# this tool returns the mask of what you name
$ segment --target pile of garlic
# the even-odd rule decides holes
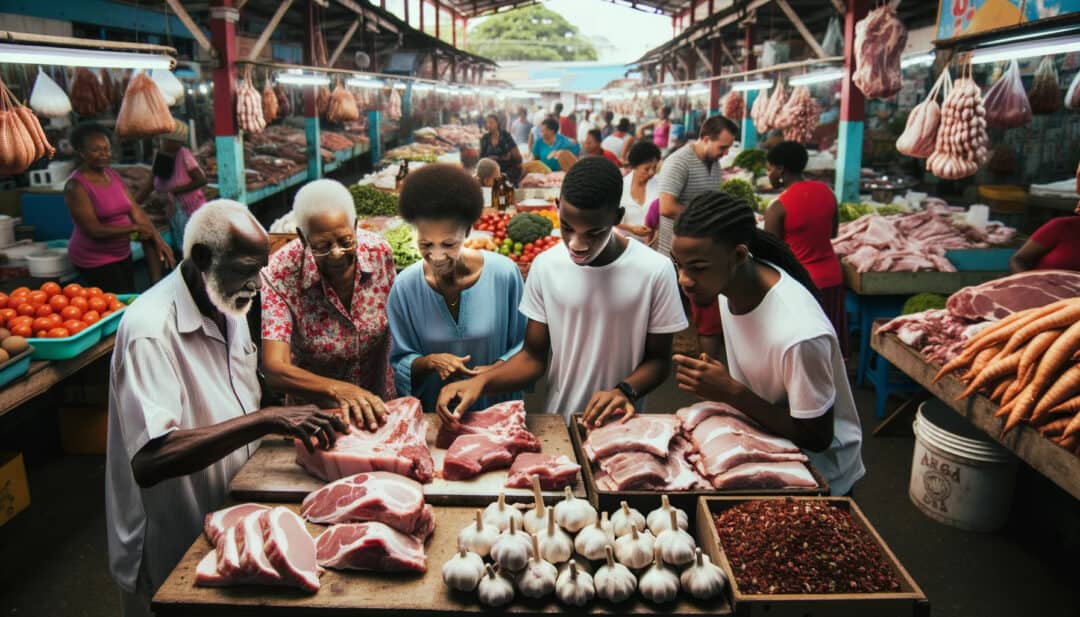
[[[553,507],[545,507],[537,484],[535,503],[524,514],[501,497],[483,511],[477,510],[476,519],[459,533],[459,551],[443,565],[443,580],[449,588],[466,592],[476,591],[481,604],[500,607],[513,601],[516,594],[535,600],[553,595],[566,606],[583,606],[596,599],[618,604],[631,599],[635,593],[656,605],[675,601],[681,590],[702,601],[722,594],[728,581],[722,570],[704,555],[688,531],[687,512],[671,506],[665,495],[660,506],[646,516],[624,502],[612,513],[598,513],[588,501],[575,497],[567,487],[565,498]]]

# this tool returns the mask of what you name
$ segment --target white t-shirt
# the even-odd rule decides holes
[[[617,133],[613,133],[601,142],[602,149],[609,151],[618,158],[622,159],[623,151],[626,142],[631,134],[627,133],[620,137],[615,134]]]
[[[653,201],[659,197],[659,183],[655,176],[647,182],[644,203],[639,205],[632,196],[632,188],[634,171],[623,177],[623,191],[620,206],[626,209],[621,224],[643,226],[649,206]]]
[[[579,144],[583,144],[588,134],[588,132],[594,128],[593,124],[587,120],[583,120],[578,123],[577,130],[577,140]]]
[[[834,328],[811,293],[783,270],[769,264],[780,273],[780,279],[767,293],[759,305],[746,315],[731,314],[725,295],[718,296],[726,348],[727,365],[732,376],[770,404],[789,406],[792,418],[812,420],[834,409],[834,437],[829,449],[822,453],[804,452],[828,481],[833,495],[845,495],[865,472],[861,457],[861,426]]]
[[[224,337],[215,323],[200,312],[177,269],[136,300],[125,312],[118,331],[111,363],[105,491],[109,569],[120,588],[133,594],[141,565],[154,591],[161,584],[202,531],[205,514],[225,506],[229,483],[258,445],[243,446],[200,471],[163,481],[145,490],[136,484],[131,465],[132,458],[149,442],[175,430],[204,427],[235,418],[258,409],[260,398],[257,351],[245,320],[226,316],[227,332]]]
[[[552,351],[548,371],[549,392],[545,405],[545,413],[562,413],[568,422],[572,414],[583,412],[594,392],[611,389],[632,374],[644,359],[646,335],[676,333],[687,327],[674,271],[669,261],[638,242],[630,242],[623,253],[612,263],[598,267],[576,265],[571,260],[563,242],[536,258],[526,281],[520,312],[527,318],[548,325]],[[638,412],[644,411],[645,403],[644,398],[635,405]]]

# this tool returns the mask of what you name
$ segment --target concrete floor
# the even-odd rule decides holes
[[[992,534],[969,533],[937,523],[920,513],[907,498],[913,439],[902,421],[897,436],[875,437],[869,435],[877,421],[873,416],[871,391],[856,391],[866,436],[863,453],[868,475],[854,488],[857,502],[930,599],[933,615],[944,617],[1040,615],[1045,617],[1080,615],[1080,595],[1075,582],[1077,544],[1078,502],[1026,468],[1021,468],[1013,514],[1005,530]],[[108,574],[104,528],[104,458],[100,456],[44,456],[29,466],[32,506],[0,529],[0,615],[47,617],[101,617],[119,615],[119,596]],[[651,411],[674,409],[692,401],[669,382],[650,398]]]

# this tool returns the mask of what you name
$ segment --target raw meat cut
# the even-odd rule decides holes
[[[243,503],[207,514],[204,520],[204,532],[209,541],[216,545],[220,536],[228,529],[234,526],[251,513],[269,510],[268,507],[252,503]]]
[[[898,317],[883,325],[878,331],[880,333],[895,332],[902,342],[922,353],[928,361],[938,364],[945,364],[961,352],[964,342],[990,322],[974,324],[943,309],[931,309],[926,311]]]
[[[572,482],[580,470],[580,466],[568,457],[564,455],[555,456],[533,453],[521,453],[515,460],[509,472],[505,486],[509,488],[531,488],[532,476],[539,476],[542,490],[561,490]]]
[[[339,436],[333,449],[327,450],[317,449],[310,454],[301,442],[296,441],[297,463],[309,473],[324,480],[331,481],[358,473],[373,471],[386,471],[413,478],[424,483],[431,482],[434,474],[434,463],[426,443],[427,424],[423,417],[420,401],[412,397],[405,397],[386,402],[388,414],[385,423],[375,433],[354,427],[350,433]]]
[[[435,523],[431,506],[425,504],[423,489],[421,484],[409,478],[397,474],[376,471],[358,474],[337,480],[307,495],[303,501],[300,511],[301,516],[314,523],[327,524],[376,521],[392,527],[399,531],[425,539],[433,531]]]
[[[706,489],[710,486],[709,481],[698,472],[696,468],[689,462],[688,457],[696,451],[694,445],[680,434],[673,438],[670,447],[670,451],[665,463],[667,475],[662,486],[656,488],[660,490],[673,492]]]
[[[269,523],[269,507],[247,515],[237,526],[233,527],[239,539],[239,561],[241,570],[249,581],[255,583],[273,584],[281,581],[282,577],[270,561],[265,552],[264,531]]]
[[[774,462],[770,463],[754,462],[741,465],[712,479],[713,488],[726,490],[747,489],[793,488],[799,487],[814,488],[819,485],[804,464],[797,462]]]
[[[787,449],[776,445],[774,439],[743,433],[726,432],[712,438],[698,446],[701,452],[693,457],[699,471],[704,475],[710,477],[721,476],[736,467],[749,463],[793,461],[804,462],[809,459],[796,448]],[[703,431],[704,425],[694,433]]]
[[[709,401],[704,401],[679,409],[675,415],[680,419],[683,432],[691,432],[704,420],[717,415],[728,415],[745,421],[749,421],[748,417],[740,411],[725,403]]]
[[[661,485],[667,480],[668,472],[663,460],[647,452],[635,451],[623,451],[598,460],[600,468],[609,478],[616,490],[626,490],[636,488],[649,488]]]
[[[422,542],[414,537],[400,532],[382,523],[371,522],[367,523],[341,524],[332,526],[316,539],[318,564],[327,568],[400,572],[407,571],[426,572],[426,558]]]
[[[906,45],[908,34],[904,25],[897,16],[891,2],[871,11],[855,25],[855,53],[856,69],[851,79],[868,98],[889,98],[899,92],[903,85],[901,73],[900,60]]]
[[[469,412],[460,420],[460,428],[456,430],[442,424],[436,438],[436,448],[449,448],[458,436],[467,434],[488,436],[492,441],[503,446],[514,455],[523,451],[537,452],[541,450],[541,444],[538,438],[526,429],[526,414],[523,401],[517,400],[497,404],[486,409]]]
[[[520,188],[560,188],[565,176],[565,172],[559,171],[546,174],[538,173],[528,173],[520,182]]]
[[[703,455],[708,453],[710,443],[717,439],[731,435],[746,435],[756,440],[753,445],[762,451],[771,452],[799,452],[798,447],[789,440],[768,434],[755,423],[745,418],[725,415],[718,415],[705,419],[691,434],[691,439]]]
[[[486,471],[510,467],[514,459],[513,453],[489,435],[477,434],[473,435],[461,435],[455,439],[448,450],[444,459],[442,475],[443,479],[456,481],[470,479]]]
[[[612,421],[600,427],[590,430],[584,445],[585,454],[594,462],[616,452],[637,451],[647,452],[661,458],[667,457],[670,441],[679,430],[681,422],[679,418],[670,414],[638,414],[624,422]]]
[[[307,530],[304,520],[294,512],[284,507],[277,507],[268,513],[264,530],[265,543],[264,548],[267,558],[281,576],[284,583],[314,592],[319,590],[319,568],[317,563],[315,542]]]
[[[1061,270],[1034,270],[998,279],[979,285],[964,288],[956,292],[948,299],[947,308],[954,316],[975,321],[994,321],[1002,319],[1015,312],[1043,306],[1062,299],[1080,296],[1080,272]]]

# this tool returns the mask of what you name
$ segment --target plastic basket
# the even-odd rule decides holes
[[[34,349],[32,358],[36,360],[64,360],[73,358],[81,354],[102,340],[103,333],[102,322],[100,321],[75,335],[62,338],[29,338],[28,341]]]
[[[31,347],[14,357],[10,359],[2,365],[0,365],[0,387],[4,386],[27,373],[28,371],[34,348]]]
[[[113,335],[117,330],[126,307],[115,312],[101,320],[102,332],[103,337]],[[137,298],[138,294],[117,294],[117,299],[124,303],[125,305],[129,305]]]

